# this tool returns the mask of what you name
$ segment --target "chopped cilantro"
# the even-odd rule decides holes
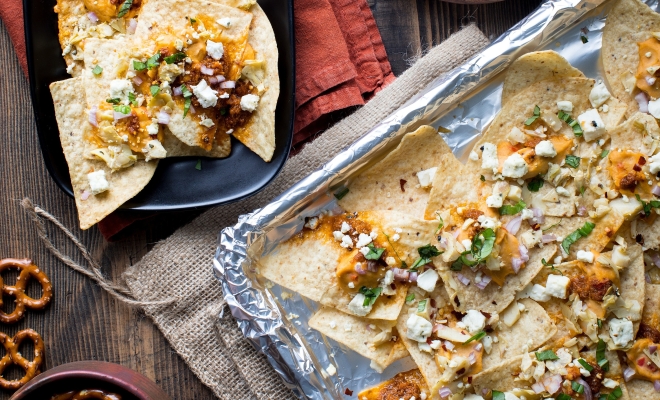
[[[528,126],[534,123],[540,116],[540,107],[537,105],[536,105],[533,112],[533,116],[527,119],[524,123],[527,127]]]
[[[485,260],[491,253],[493,249],[495,241],[496,235],[494,231],[491,228],[487,228],[474,238],[472,244],[471,249],[473,258],[479,262]]]
[[[538,361],[549,361],[558,360],[559,358],[553,350],[544,350],[546,351],[536,352],[535,351],[535,355]]]
[[[614,390],[607,395],[601,395],[599,400],[601,400],[606,396],[606,400],[614,400],[618,399],[622,397],[622,390],[620,386],[617,386]]]
[[[420,257],[413,264],[410,269],[413,271],[417,270],[419,267],[428,264],[432,262],[431,258],[435,257],[443,253],[437,249],[434,245],[428,244],[428,245],[418,248],[418,253]]]
[[[122,4],[117,15],[118,18],[121,18],[125,16],[133,5],[133,0],[125,0]]]
[[[372,289],[368,288],[364,286],[360,288],[359,292],[365,296],[365,299],[362,306],[367,307],[373,304],[382,292],[382,288],[381,287],[377,287]]]
[[[597,320],[597,324],[599,329],[602,329],[602,321],[599,317]]]
[[[373,243],[371,243],[366,246],[369,248],[369,252],[364,256],[367,260],[379,260],[386,249],[382,248],[378,248],[373,245]]]
[[[191,26],[195,24],[197,21],[195,18],[189,18]]]
[[[594,367],[589,364],[588,362],[583,359],[578,359],[578,361],[582,366],[583,368],[589,372],[593,371]]]
[[[405,298],[406,303],[410,303],[410,302],[414,301],[415,297],[415,295],[416,294],[412,293],[408,295],[407,294],[406,300]]]
[[[343,188],[338,191],[334,193],[334,197],[338,200],[340,200],[344,198],[349,192],[349,189],[347,188]]]
[[[138,104],[137,99],[134,93],[129,93],[128,96],[129,101],[134,107],[138,107]]]
[[[595,224],[591,222],[585,222],[585,224],[580,228],[576,230],[570,234],[562,241],[561,246],[565,253],[569,254],[570,250],[570,246],[574,243],[581,238],[586,237],[594,230]]]
[[[583,133],[581,128],[578,122],[577,121],[570,118],[570,114],[566,113],[563,111],[559,111],[558,115],[558,118],[564,121],[572,128],[575,135],[578,136],[582,136]]]
[[[554,399],[559,400],[572,400],[572,398],[568,395],[564,393],[561,393]]]
[[[92,73],[97,76],[101,75],[102,71],[103,73],[103,69],[100,65],[96,65],[92,70]]]
[[[444,226],[444,222],[442,218],[439,213],[436,213],[437,217],[439,220],[440,221],[438,226],[434,234],[436,234],[442,230]]]
[[[160,52],[158,52],[155,54],[147,60],[146,66],[149,70],[157,68],[160,64],[160,60],[161,56]]]
[[[484,175],[480,175],[480,180],[483,182],[485,182],[486,179],[485,179]]]
[[[519,200],[517,204],[513,205],[505,205],[499,208],[499,211],[500,215],[515,215],[519,213],[524,209],[526,208],[526,203],[525,203],[521,200]]]
[[[160,86],[156,85],[152,85],[150,88],[150,93],[151,91],[152,96],[155,96],[159,94],[160,90]]]
[[[553,267],[553,264],[549,263],[544,259],[546,258],[542,258],[542,265],[546,266],[547,267]]]
[[[179,52],[164,58],[164,60],[167,64],[171,64],[179,62],[183,60],[187,57],[185,53],[181,52]]]
[[[586,190],[587,189],[583,186],[581,186],[579,190],[580,192],[581,197],[583,194],[584,196],[584,194]]]
[[[115,112],[127,115],[131,113],[131,109],[129,106],[123,105],[114,105],[113,108]]]
[[[571,381],[571,387],[576,393],[581,394],[584,392],[584,386],[581,384],[577,382],[573,381],[572,383]]]
[[[184,99],[184,113],[183,118],[185,118],[190,109],[191,105],[191,100],[192,94],[186,85],[182,85],[181,88]]]
[[[583,44],[584,44],[588,43],[588,39],[587,36],[583,35],[580,35],[581,40]]]
[[[505,400],[505,396],[504,393],[499,391],[493,390],[492,393],[492,400]]]
[[[195,167],[196,170],[201,170],[202,168],[201,159],[198,159],[198,160]]]
[[[538,192],[543,185],[544,183],[543,177],[537,176],[533,178],[532,178],[527,185],[527,188],[532,192]]]
[[[565,159],[565,163],[571,167],[574,168],[578,168],[580,164],[581,160],[581,158],[573,155],[567,155]]]
[[[143,71],[147,69],[147,64],[143,62],[134,60],[133,63],[133,69],[136,71]]]
[[[425,308],[426,308],[427,300],[420,300],[417,307],[417,312],[424,312]]]
[[[635,194],[636,199],[642,204],[643,208],[642,212],[643,212],[644,216],[648,216],[651,214],[652,208],[660,208],[660,201],[658,200],[652,200],[648,202],[643,201],[639,195]]]
[[[121,100],[120,98],[110,98],[106,100],[107,103],[114,104],[118,104],[122,101]]]
[[[600,156],[600,158],[604,158],[607,157],[610,151],[611,150],[603,150]]]
[[[601,339],[599,339],[599,341],[597,345],[596,358],[598,364],[604,372],[610,371],[609,370],[609,362],[605,355],[606,347],[607,347],[605,342]]]
[[[486,336],[486,332],[482,330],[483,331],[480,331],[471,337],[466,341],[462,344],[467,344],[473,341],[477,341],[481,339]]]

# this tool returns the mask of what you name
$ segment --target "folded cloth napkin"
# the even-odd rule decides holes
[[[366,0],[294,0],[294,23],[296,39],[296,115],[294,125],[294,145],[304,141],[317,132],[317,126],[322,126],[323,117],[335,111],[365,104],[365,100],[395,79],[390,66],[380,34]],[[25,38],[23,28],[23,15],[22,0],[1,0],[0,5],[0,15],[11,37],[23,70],[27,74]],[[98,228],[106,240],[112,241],[122,231],[137,221],[146,219],[153,214],[139,214],[119,210],[99,222]]]

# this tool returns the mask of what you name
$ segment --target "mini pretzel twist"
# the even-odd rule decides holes
[[[44,348],[44,343],[40,335],[35,331],[31,329],[26,329],[19,332],[12,338],[0,331],[0,342],[7,351],[0,361],[0,387],[9,390],[16,390],[40,373],[40,368],[43,362]],[[26,338],[32,339],[34,346],[34,359],[30,361],[23,357],[18,351],[22,342]],[[3,376],[5,370],[12,364],[19,366],[25,371],[25,375],[19,380],[6,380]]]
[[[26,308],[37,310],[43,309],[50,301],[52,297],[52,284],[43,271],[42,271],[28,259],[13,259],[9,258],[0,260],[0,274],[7,269],[16,268],[19,270],[19,275],[14,286],[5,286],[2,278],[0,275],[0,289],[3,295],[14,296],[16,305],[15,309],[9,314],[0,310],[0,322],[5,323],[14,323],[20,320],[24,315]],[[41,284],[42,290],[42,296],[38,299],[31,298],[24,292],[31,277],[35,279]],[[3,305],[2,296],[0,296],[0,307]]]

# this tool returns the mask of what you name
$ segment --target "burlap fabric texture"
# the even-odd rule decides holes
[[[315,170],[368,131],[437,77],[459,65],[487,44],[489,40],[474,26],[468,26],[431,50],[393,83],[374,97],[368,104],[330,129],[289,160],[278,177],[262,192],[244,201],[211,209],[158,245],[139,262],[125,273],[126,281],[134,297],[140,301],[156,301],[179,296],[183,293],[187,294],[172,307],[146,306],[145,310],[197,376],[220,398],[228,400],[249,399],[292,399],[294,394],[287,389],[265,359],[244,340],[234,320],[227,311],[220,319],[223,303],[220,285],[213,276],[211,263],[216,247],[217,236],[221,229],[236,223],[239,215],[248,213],[260,207]]]

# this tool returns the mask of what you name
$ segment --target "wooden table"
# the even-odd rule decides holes
[[[33,225],[20,206],[20,199],[28,197],[58,217],[68,227],[77,227],[76,213],[73,201],[59,190],[46,171],[38,146],[26,79],[20,69],[4,27],[0,31],[0,59],[4,61],[0,76],[0,132],[3,139],[0,148],[0,216],[0,257],[31,258],[46,271],[54,284],[54,301],[45,311],[28,313],[25,319],[13,326],[2,326],[0,330],[12,335],[21,329],[32,328],[41,333],[46,343],[45,369],[79,360],[102,360],[119,363],[141,372],[159,384],[174,399],[210,399],[214,396],[193,374],[182,360],[172,349],[158,329],[142,313],[114,300],[88,279],[59,262],[40,243]],[[399,75],[426,49],[441,42],[450,35],[469,23],[476,23],[488,37],[494,38],[531,12],[541,0],[507,0],[489,5],[463,6],[432,0],[368,0],[381,32],[395,74]],[[116,243],[107,243],[95,228],[86,232],[74,231],[102,264],[105,273],[117,281],[127,266],[138,261],[154,243],[165,238],[177,228],[193,218],[199,210],[155,218],[133,225]],[[72,255],[76,253],[71,243],[61,241],[56,244]],[[40,289],[34,282],[27,292],[35,297],[39,296]],[[23,375],[13,369],[4,375],[10,378]],[[19,112],[7,112],[10,105],[15,105]],[[0,398],[8,398],[10,393],[0,391]],[[15,276],[5,274],[4,278],[11,282]],[[31,349],[25,347],[22,354],[31,354]]]

